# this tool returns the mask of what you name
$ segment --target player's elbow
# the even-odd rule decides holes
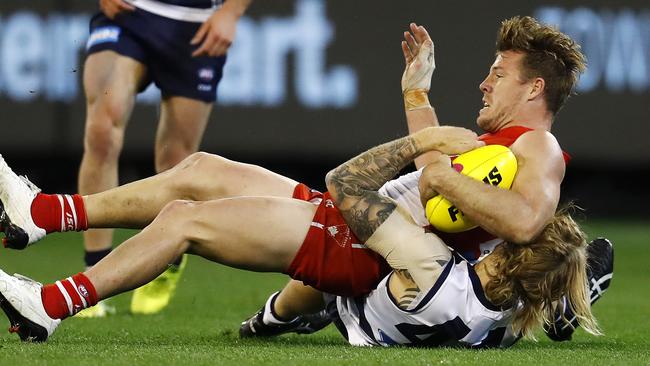
[[[530,243],[535,240],[543,228],[543,223],[541,226],[537,221],[539,220],[524,217],[519,220],[514,221],[511,226],[509,232],[503,236],[506,240],[512,243],[521,244],[526,244]]]
[[[335,202],[338,202],[341,197],[339,185],[336,184],[337,178],[337,174],[336,169],[329,171],[325,178],[325,182],[327,190],[330,194],[330,195]]]

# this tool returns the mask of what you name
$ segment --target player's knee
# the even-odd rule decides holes
[[[194,230],[192,211],[196,203],[191,201],[183,200],[175,200],[166,204],[151,224],[147,228],[147,230],[153,230],[157,232],[164,232],[165,237],[172,240],[169,242],[177,244],[179,253],[185,252],[188,248],[190,235]]]
[[[213,156],[217,156],[212,154],[200,151],[201,152],[195,152],[190,154],[182,160],[182,162],[177,165],[180,168],[184,169],[193,167],[195,165],[201,161],[208,159]]]
[[[97,120],[102,120],[114,126],[124,125],[130,114],[133,108],[133,97],[126,95],[118,95],[114,89],[111,89],[111,93],[105,94],[91,102],[89,100],[88,113],[91,118]]]
[[[193,155],[194,149],[189,147],[182,146],[178,146],[174,144],[170,144],[161,148],[156,148],[155,159],[155,166],[158,173],[166,171],[185,161],[188,157]]]
[[[171,180],[173,183],[173,189],[177,192],[176,196],[192,200],[203,200],[207,197],[220,197],[221,175],[228,174],[227,167],[233,162],[220,156],[203,152],[196,152],[186,158],[171,170]]]
[[[250,177],[255,176],[254,169],[259,169],[259,167],[253,165],[230,160],[221,156],[208,154],[198,161],[194,169],[196,169],[196,174],[202,174],[206,176],[210,176],[211,193],[217,197],[230,197],[242,195],[242,187],[251,183]]]
[[[183,222],[190,217],[189,212],[196,204],[196,202],[187,200],[173,200],[165,205],[154,221],[163,222],[167,225],[171,223],[175,226],[183,226]]]
[[[86,127],[85,137],[84,140],[85,152],[92,155],[96,159],[102,161],[112,159],[117,159],[122,148],[123,142],[123,131],[120,129],[116,129],[112,124],[92,121],[89,121]]]

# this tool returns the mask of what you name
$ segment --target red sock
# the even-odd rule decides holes
[[[78,231],[87,230],[88,226],[87,217],[83,200],[81,196],[77,194],[73,195],[51,195],[40,193],[34,198],[31,207],[31,212],[32,218],[35,224],[43,229],[48,233],[70,231],[74,230]]]
[[[98,302],[97,294],[93,285],[83,273],[79,273],[73,276],[57,282],[53,284],[49,284],[44,286],[41,293],[42,301],[46,313],[53,319],[63,319],[73,315],[84,309],[94,305]]]

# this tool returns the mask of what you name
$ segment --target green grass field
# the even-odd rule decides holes
[[[606,336],[594,337],[578,330],[571,342],[555,343],[540,335],[539,342],[523,341],[510,349],[477,351],[452,349],[358,348],[349,346],[332,325],[316,335],[306,336],[291,335],[269,340],[239,340],[237,331],[241,321],[260,307],[269,293],[281,287],[286,280],[286,276],[243,272],[223,267],[195,257],[191,259],[172,304],[161,314],[152,316],[134,316],[127,313],[131,294],[124,294],[113,299],[119,314],[103,319],[71,319],[64,322],[46,344],[22,344],[16,335],[0,331],[0,365],[182,364],[189,365],[212,364],[263,365],[375,365],[379,364],[454,365],[494,364],[503,365],[650,365],[650,263],[649,249],[650,227],[642,222],[595,222],[584,227],[591,237],[604,234],[615,242],[615,273],[612,287],[594,309]],[[81,236],[75,233],[54,235],[24,252],[0,250],[0,268],[9,273],[19,272],[42,282],[50,282],[77,272],[82,268]],[[0,327],[8,327],[8,321],[1,315]],[[122,239],[132,233],[121,231],[116,239]]]

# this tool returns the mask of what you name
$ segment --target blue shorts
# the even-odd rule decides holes
[[[221,79],[226,56],[214,57],[192,57],[191,53],[199,46],[190,46],[190,41],[200,26],[200,23],[180,21],[159,16],[139,9],[134,11],[122,13],[112,20],[101,13],[96,14],[90,21],[90,34],[87,45],[87,55],[106,50],[110,50],[138,61],[147,66],[147,76],[144,84],[138,87],[141,92],[152,82],[160,89],[163,96],[180,96],[212,103],[216,101],[216,88]]]

